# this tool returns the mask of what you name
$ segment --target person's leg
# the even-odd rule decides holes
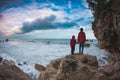
[[[74,54],[74,46],[71,46],[71,54]]]
[[[73,53],[74,55],[75,47],[75,46],[73,46]]]
[[[79,43],[79,53],[81,53],[81,43]]]
[[[84,48],[84,43],[81,43],[82,54],[83,54]]]
[[[71,45],[71,55],[73,52],[72,46]]]

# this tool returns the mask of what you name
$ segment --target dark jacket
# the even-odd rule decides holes
[[[75,36],[72,36],[72,39],[70,41],[70,46],[75,46],[76,42]]]
[[[79,32],[78,35],[78,43],[84,43],[86,40],[86,36],[84,32]]]

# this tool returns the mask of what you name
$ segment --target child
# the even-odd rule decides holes
[[[75,36],[73,35],[71,40],[70,41],[71,50],[71,54],[74,54],[76,42]]]

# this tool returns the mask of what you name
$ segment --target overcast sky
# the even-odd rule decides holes
[[[94,36],[91,27],[91,23],[93,19],[92,16],[91,12],[88,8],[88,6],[86,2],[86,0],[0,0],[0,36],[16,36],[30,38],[71,38],[72,35],[74,35],[77,37],[78,32],[80,27],[84,27],[85,31],[87,35],[87,38],[94,38]]]

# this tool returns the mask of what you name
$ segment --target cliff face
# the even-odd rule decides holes
[[[93,13],[94,17],[94,22],[92,24],[92,28],[96,37],[97,38],[99,43],[99,47],[102,48],[106,49],[108,51],[119,53],[120,53],[120,0],[87,0],[87,1],[89,4],[89,6]]]

